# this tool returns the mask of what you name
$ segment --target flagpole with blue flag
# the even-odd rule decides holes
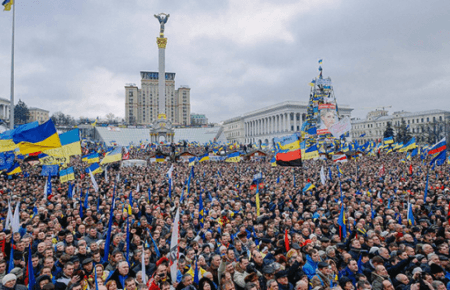
[[[102,262],[104,263],[108,262],[109,258],[110,242],[111,238],[111,234],[113,219],[114,208],[115,204],[114,200],[115,198],[116,185],[114,182],[113,192],[113,196],[112,205],[110,211],[110,215],[109,220],[108,227],[105,244],[104,255]]]
[[[155,251],[155,253],[158,259],[161,257],[161,253],[160,253],[158,248],[157,245],[156,241],[154,240],[149,230],[147,229],[149,235],[154,247]]]
[[[88,191],[89,193],[89,188],[87,188],[86,191],[84,203],[84,208],[87,210],[89,206],[88,201],[89,194]]]
[[[33,290],[36,282],[35,279],[34,271],[32,261],[32,255],[31,244],[29,245],[28,260],[27,268],[28,272],[28,288],[29,290]]]
[[[127,213],[126,234],[126,260],[128,264],[129,262],[129,257],[130,241],[130,237],[129,222],[129,218],[128,213]],[[143,273],[144,276],[145,272],[145,270]]]
[[[199,274],[198,259],[196,256],[195,263],[194,276],[193,281],[197,286],[199,283],[199,279],[200,281]]]
[[[424,196],[424,203],[426,204],[427,195],[429,180],[429,172],[427,169],[426,187],[425,185]]]
[[[14,267],[14,262],[13,258],[14,252],[13,247],[14,249],[14,241],[12,237],[11,240],[11,245],[9,261],[8,266],[8,273],[7,271],[8,275]]]

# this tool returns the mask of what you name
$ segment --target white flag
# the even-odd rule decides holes
[[[107,170],[108,166],[106,166],[105,169],[105,182],[109,182],[108,175],[108,171]]]
[[[14,234],[15,233],[18,232],[20,228],[20,216],[19,218],[20,212],[19,214],[20,206],[20,202],[18,202],[16,206],[15,210],[11,223],[12,230]]]
[[[139,191],[140,193],[140,186],[138,182],[136,189],[137,194]]]
[[[145,266],[145,251],[143,251],[141,257],[141,263],[142,277],[143,285],[146,285],[147,281],[146,280],[147,277],[145,269],[146,269]]]
[[[167,173],[168,177],[171,178],[172,177],[172,173],[174,169],[173,165],[173,163]]]
[[[324,172],[324,169],[322,165],[320,173],[320,177],[322,185],[325,185],[327,178]]]
[[[120,173],[118,173],[116,177],[116,181],[117,183],[120,182]]]
[[[98,192],[98,185],[90,169],[89,168],[89,172],[92,184],[93,184],[93,189],[94,187],[95,192]]]
[[[11,205],[9,201],[8,203],[8,209],[6,221],[5,226],[6,229],[11,229],[11,225],[13,218],[12,210],[11,209]]]
[[[175,216],[173,226],[171,239],[170,248],[170,255],[169,253],[170,261],[170,269],[172,281],[176,281],[177,277],[178,266],[179,250],[178,246],[179,230],[179,218],[180,220],[179,208],[178,208]]]

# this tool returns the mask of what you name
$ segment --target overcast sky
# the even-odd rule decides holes
[[[369,111],[367,107],[392,106],[391,112],[398,110],[416,111],[434,109],[450,109],[450,0],[428,1],[419,0],[397,1],[325,0],[283,1],[232,0],[228,1],[194,0],[171,1],[131,0],[89,0],[67,1],[56,0],[36,1],[16,0],[16,87],[15,100],[22,99],[29,106],[34,106],[49,110],[51,114],[58,111],[77,117],[102,117],[111,112],[124,118],[124,84],[130,83],[140,84],[140,70],[158,71],[156,38],[159,32],[159,23],[152,15],[162,12],[170,14],[165,33],[168,40],[166,52],[166,71],[176,72],[176,86],[187,85],[191,87],[191,112],[206,114],[210,121],[217,122],[260,108],[288,100],[308,101],[310,87],[308,83],[317,75],[318,59],[323,59],[324,76],[332,77],[337,102],[355,107],[354,116],[362,117]],[[0,97],[10,99],[11,12],[0,12]]]

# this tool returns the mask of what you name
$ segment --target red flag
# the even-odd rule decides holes
[[[412,175],[413,173],[412,164],[410,164],[409,170],[409,174]]]
[[[290,250],[289,243],[288,231],[286,228],[285,233],[285,239],[284,239],[286,251],[289,251]]]

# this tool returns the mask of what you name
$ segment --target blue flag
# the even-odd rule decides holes
[[[424,192],[424,203],[426,204],[427,193],[428,189],[428,185],[429,181],[428,183],[429,178],[428,171],[427,173],[426,184]]]
[[[154,247],[155,251],[156,254],[158,259],[162,256],[161,255],[157,246],[157,244],[155,240],[153,238],[149,230],[147,229],[152,242]]]
[[[129,222],[129,218],[127,215],[126,232],[126,260],[129,265],[129,260],[130,238]],[[143,274],[143,276],[145,272],[144,270]]]
[[[114,183],[113,194],[113,203],[110,210],[110,215],[109,220],[108,227],[105,244],[104,255],[102,262],[103,263],[104,263],[108,262],[109,258],[109,252],[111,237],[111,233],[113,220],[113,216],[115,204],[114,199],[115,201],[115,194],[116,186]]]
[[[87,209],[89,208],[88,198],[89,196],[89,188],[87,188],[86,191],[84,203],[84,208]]]
[[[31,243],[29,246],[28,259],[28,263],[27,267],[28,271],[28,289],[33,290],[36,283],[33,266],[32,261],[32,256]]]
[[[11,239],[11,243],[10,256],[8,266],[8,272],[6,273],[10,273],[11,271],[14,267],[14,263],[13,256],[14,252],[13,248],[14,242],[12,238]]]

